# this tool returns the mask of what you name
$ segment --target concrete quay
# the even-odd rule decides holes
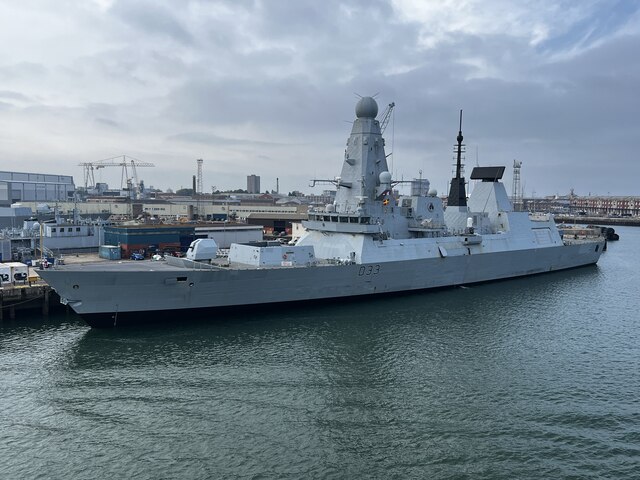
[[[60,301],[59,297],[51,287],[42,281],[29,284],[5,286],[0,289],[0,321],[6,319],[15,319],[17,312],[23,312],[40,313],[46,317],[51,311],[66,308]]]
[[[15,282],[11,284],[4,284],[0,289],[0,320],[12,320],[23,314],[40,314],[45,316],[54,311],[63,311],[69,307],[61,304],[59,295],[43,280],[39,277],[37,268],[29,267],[28,281],[23,283]],[[99,257],[97,253],[77,254],[64,256],[65,264],[76,263],[88,263],[108,261]]]

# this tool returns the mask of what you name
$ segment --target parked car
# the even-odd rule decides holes
[[[144,260],[144,256],[142,254],[134,252],[131,256],[131,260]]]

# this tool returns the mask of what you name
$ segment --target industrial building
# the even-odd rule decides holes
[[[32,217],[33,213],[32,209],[27,206],[24,206],[20,204],[15,204],[9,207],[7,206],[0,206],[0,228],[4,229],[7,228],[22,228],[24,221]]]
[[[105,227],[104,240],[105,245],[110,245],[119,246],[123,252],[123,256],[129,256],[135,252],[149,252],[162,251],[179,252],[186,249],[194,238],[194,225],[172,225],[111,225]]]
[[[220,203],[204,202],[199,203],[191,200],[178,203],[157,201],[133,202],[106,200],[102,202],[97,201],[80,203],[66,202],[61,202],[57,204],[59,211],[64,215],[71,214],[75,209],[79,215],[92,217],[99,216],[103,218],[112,217],[115,221],[119,217],[135,218],[139,215],[148,215],[165,221],[186,220],[193,220],[197,211],[199,218],[207,220],[225,220],[231,218],[235,218],[239,220],[244,220],[252,213],[268,213],[274,215],[296,213],[306,213],[307,205],[293,206],[280,206],[272,204],[248,205],[237,202],[224,202]],[[23,202],[23,206],[31,207],[35,211],[38,203],[32,202]]]
[[[43,237],[44,247],[55,252],[79,252],[95,250],[104,242],[103,236],[104,232],[104,227],[100,225],[68,223],[43,223]]]
[[[74,199],[75,187],[72,176],[62,175],[18,172],[4,171],[0,171],[0,206],[9,206],[13,203],[20,202],[45,202],[68,201]]]
[[[191,242],[197,238],[213,238],[220,248],[228,248],[231,243],[245,243],[262,240],[262,227],[242,224],[224,223],[198,224],[120,225],[105,226],[104,243],[108,245],[120,246],[123,258],[129,257],[134,252],[146,253],[165,252],[174,253],[186,251]]]
[[[571,209],[573,213],[578,213],[583,212],[588,215],[605,215],[617,217],[635,217],[640,216],[640,197],[600,196],[590,196],[586,197],[575,197],[570,200]]]

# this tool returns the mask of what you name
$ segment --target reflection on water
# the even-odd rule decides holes
[[[164,325],[138,329],[90,330],[74,316],[58,316],[46,322],[16,322],[0,327],[0,364],[4,393],[0,401],[0,456],[13,460],[0,464],[1,478],[96,478],[113,477],[168,478],[256,477],[401,478],[451,477],[486,478],[632,477],[637,466],[640,424],[637,402],[640,359],[635,296],[623,284],[638,281],[638,259],[631,254],[640,243],[640,232],[629,228],[618,244],[611,244],[597,267],[465,288],[350,303],[225,317],[212,322],[198,317],[176,328]]]

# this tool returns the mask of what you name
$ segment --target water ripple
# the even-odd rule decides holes
[[[0,478],[337,478],[463,478],[488,479],[591,478],[635,479],[640,468],[640,331],[637,320],[637,294],[628,285],[640,285],[640,261],[634,253],[640,245],[640,230],[623,229],[621,242],[611,245],[597,267],[460,289],[321,308],[286,310],[213,323],[195,322],[183,328],[128,329],[108,331],[89,330],[73,316],[0,325],[0,457]]]

